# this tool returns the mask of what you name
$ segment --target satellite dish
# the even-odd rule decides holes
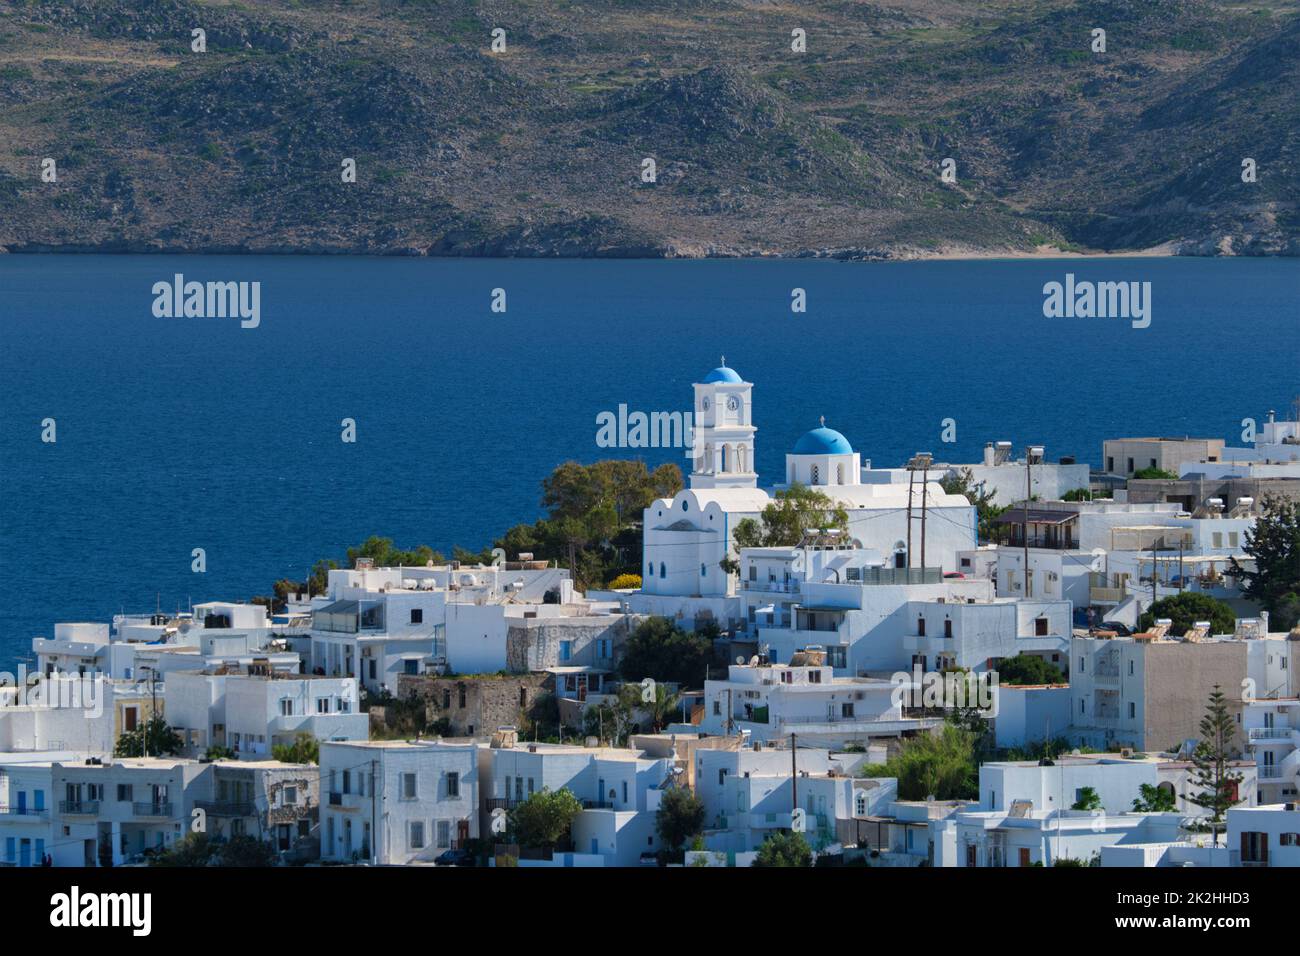
[[[736,657],[736,663],[739,665],[745,665],[745,657],[742,655]]]

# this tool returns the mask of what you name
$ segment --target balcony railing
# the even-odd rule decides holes
[[[1257,768],[1257,775],[1259,779],[1281,779],[1283,775],[1281,767],[1274,765],[1262,765]]]
[[[741,584],[742,590],[775,593],[800,593],[800,584],[799,580],[783,581],[774,580],[764,581],[753,581],[743,580]]]
[[[8,816],[29,817],[43,820],[48,818],[49,808],[17,807],[0,807],[0,816]]]
[[[1251,740],[1271,739],[1286,740],[1291,738],[1291,727],[1256,727],[1254,728],[1249,728],[1248,735]]]
[[[90,801],[69,801],[65,800],[59,802],[59,810],[61,814],[72,815],[97,815],[99,811],[100,801],[96,800]]]
[[[172,817],[174,806],[171,802],[134,802],[133,807],[133,815],[137,817]]]

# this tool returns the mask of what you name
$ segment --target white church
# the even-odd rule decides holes
[[[799,437],[787,455],[784,478],[769,491],[759,487],[755,464],[755,428],[752,418],[752,386],[724,361],[694,386],[694,460],[687,487],[671,499],[657,499],[644,512],[643,586],[629,601],[632,610],[689,620],[702,613],[723,623],[737,619],[741,612],[736,576],[725,571],[720,564],[732,549],[734,528],[744,518],[757,518],[779,490],[796,482],[820,490],[847,509],[852,546],[878,552],[887,566],[921,568],[921,503],[925,503],[925,566],[957,571],[957,552],[977,547],[976,510],[964,496],[945,493],[936,479],[923,483],[918,474],[911,490],[912,534],[908,533],[909,486],[907,472],[871,470],[843,435],[822,423]],[[914,551],[909,562],[908,540]]]

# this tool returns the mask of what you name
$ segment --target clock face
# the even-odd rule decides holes
[[[732,411],[738,410],[739,406],[739,400],[734,396],[730,396],[727,401],[727,408]]]

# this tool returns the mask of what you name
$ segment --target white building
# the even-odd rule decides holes
[[[704,714],[698,728],[704,733],[723,735],[747,734],[751,740],[763,742],[788,738],[793,732],[803,742],[830,747],[925,730],[939,723],[933,719],[904,717],[898,683],[870,678],[835,678],[831,667],[818,663],[803,663],[820,659],[819,652],[811,652],[788,664],[730,665],[726,680],[705,680]]]
[[[847,510],[849,535],[854,547],[877,551],[896,567],[920,567],[920,534],[909,557],[909,510],[927,513],[925,563],[932,568],[956,570],[958,550],[976,546],[975,509],[964,496],[945,494],[937,480],[910,483],[886,474],[864,484],[861,458],[842,434],[822,424],[801,436],[787,456],[784,475],[771,492],[760,488],[753,468],[755,431],[752,421],[751,385],[724,364],[695,385],[695,456],[688,486],[671,499],[655,500],[644,512],[643,587],[628,601],[633,611],[682,619],[692,626],[701,615],[728,625],[741,619],[735,579],[720,564],[732,551],[736,524],[747,518],[757,519],[778,490],[797,483],[820,490]]]
[[[312,668],[317,674],[357,677],[367,690],[397,692],[397,676],[421,674],[429,669],[449,667],[462,673],[487,672],[507,668],[509,657],[508,635],[511,623],[532,616],[564,615],[560,607],[575,601],[568,570],[545,567],[545,562],[514,562],[492,567],[375,568],[362,565],[355,569],[330,571],[327,597],[315,599],[311,632]]]
[[[846,841],[856,842],[869,817],[882,810],[897,796],[897,782],[891,778],[863,779],[852,776],[852,755],[835,754],[825,749],[799,746],[795,751],[758,746],[736,750],[698,750],[695,754],[696,793],[705,806],[705,846],[709,851],[736,854],[757,850],[773,833],[794,827],[796,808],[805,839],[818,851]]]
[[[431,862],[447,850],[459,848],[478,831],[478,780],[475,744],[434,741],[323,742],[320,748],[320,777],[323,796],[321,818],[321,859],[338,862],[352,861],[388,865]]]
[[[51,826],[56,838],[51,853],[55,866],[96,866],[111,853],[112,866],[143,861],[146,851],[165,849],[190,831],[196,781],[209,767],[196,761],[167,757],[116,758],[77,763],[53,762],[51,786],[57,801],[52,804]]]
[[[674,757],[654,757],[633,748],[585,747],[539,743],[518,744],[510,731],[496,734],[492,747],[480,749],[479,770],[482,787],[484,836],[490,838],[493,812],[508,811],[541,790],[569,790],[584,806],[570,828],[575,853],[601,858],[606,866],[635,866],[644,854],[655,854],[662,848],[654,825],[664,787],[673,779]]]
[[[1300,808],[1293,802],[1263,806],[1232,808],[1226,813],[1227,845],[1232,866],[1253,867],[1300,867]]]
[[[201,755],[210,746],[225,746],[244,756],[268,756],[275,744],[291,744],[303,732],[319,740],[366,740],[369,733],[369,716],[359,710],[357,679],[349,677],[323,677],[276,670],[263,663],[246,667],[217,666],[204,671],[175,671],[168,674],[166,692],[168,721],[193,751]]]

